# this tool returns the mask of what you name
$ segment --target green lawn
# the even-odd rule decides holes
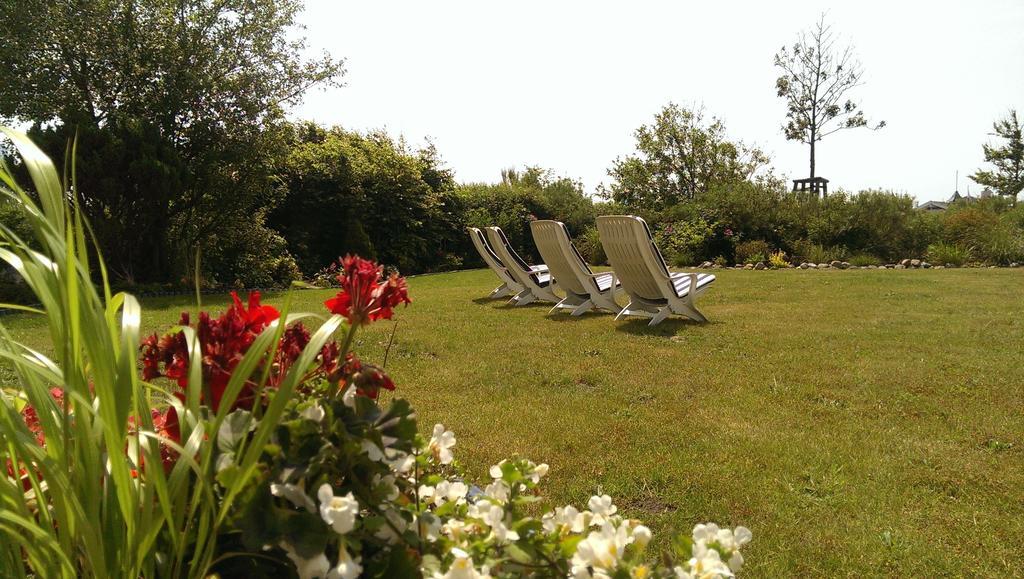
[[[718,281],[699,304],[712,322],[703,325],[672,319],[651,330],[643,320],[614,322],[610,315],[548,314],[546,305],[513,308],[485,297],[498,281],[483,270],[410,279],[411,307],[399,310],[397,333],[387,366],[401,393],[416,405],[424,432],[435,422],[443,422],[458,434],[457,458],[478,478],[488,465],[515,452],[552,466],[547,492],[552,502],[583,505],[593,492],[610,493],[625,513],[648,522],[662,541],[668,531],[688,532],[694,523],[707,521],[751,527],[756,539],[747,550],[746,575],[1013,575],[1024,565],[1024,270],[718,272]],[[188,298],[146,300],[145,326],[153,331],[173,324]],[[363,333],[357,348],[365,359],[380,362],[392,324],[383,321]],[[21,340],[37,343],[44,331],[42,320],[11,316],[2,319]],[[294,310],[318,311],[329,291],[297,291]]]

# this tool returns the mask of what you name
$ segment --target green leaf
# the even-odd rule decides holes
[[[218,430],[217,441],[218,450],[223,453],[234,452],[242,441],[252,429],[254,425],[252,414],[246,410],[237,410],[228,415]]]
[[[585,538],[581,535],[571,535],[562,541],[560,545],[560,550],[563,557],[571,557],[575,554],[578,544]]]

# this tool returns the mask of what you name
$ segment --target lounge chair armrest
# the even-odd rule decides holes
[[[531,270],[534,272],[546,272],[550,269],[549,268],[546,264],[540,264],[542,265],[537,265],[531,266]]]

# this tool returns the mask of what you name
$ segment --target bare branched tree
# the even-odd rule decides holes
[[[783,71],[776,81],[777,95],[787,100],[787,123],[782,127],[787,139],[807,143],[810,148],[810,179],[815,177],[815,144],[825,137],[843,129],[865,127],[876,130],[885,126],[884,120],[871,126],[857,103],[845,97],[846,93],[862,83],[863,69],[860,62],[856,59],[852,45],[840,48],[830,26],[823,15],[812,29],[801,33],[797,42],[791,47],[783,47],[775,57],[775,66]]]

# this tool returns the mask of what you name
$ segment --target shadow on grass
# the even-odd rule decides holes
[[[627,321],[621,321],[617,323],[616,330],[622,332],[636,335],[660,337],[671,337],[676,335],[679,330],[685,329],[688,331],[694,331],[709,326],[715,322],[708,322],[702,323],[683,318],[669,318],[657,325],[652,327],[648,325],[650,320],[646,318],[632,318]]]
[[[575,322],[601,317],[606,317],[610,323],[614,318],[614,314],[609,313],[598,310],[597,311],[591,310],[579,316],[572,316],[568,311],[559,311],[551,312],[544,317],[549,320],[557,322],[564,322],[568,321]]]
[[[494,304],[499,305],[507,301],[508,297],[495,298],[487,297],[482,297],[471,300],[475,303],[479,305],[483,305]]]

